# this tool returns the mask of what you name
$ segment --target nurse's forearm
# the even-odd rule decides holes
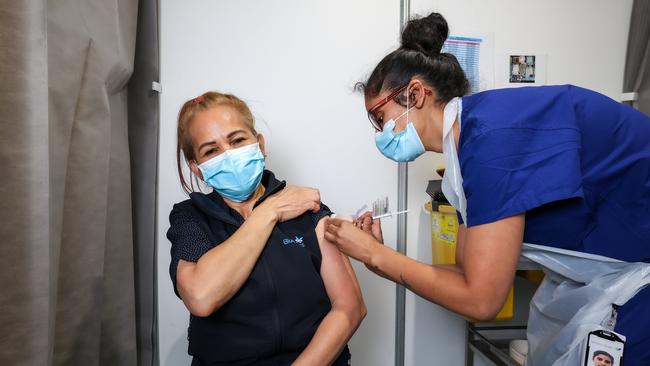
[[[314,336],[308,345],[292,365],[293,366],[310,366],[331,365],[341,353],[347,343],[358,327],[364,315],[358,311],[333,308],[325,317],[319,326]]]
[[[252,211],[251,215],[231,237],[202,256],[197,263],[183,263],[178,267],[177,276],[178,290],[188,310],[197,316],[207,316],[227,302],[241,287],[248,278],[272,231],[277,221],[277,216],[272,211],[261,206]]]
[[[488,288],[489,284],[483,282],[479,279],[469,279],[459,266],[451,265],[434,266],[420,262],[402,255],[388,247],[382,245],[376,247],[368,265],[376,273],[388,279],[401,284],[420,296],[459,314],[480,320],[486,320],[494,317],[502,305],[502,300],[497,296],[485,295],[495,292]]]

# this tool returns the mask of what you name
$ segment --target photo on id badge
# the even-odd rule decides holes
[[[587,366],[619,366],[621,365],[624,346],[624,340],[619,337],[616,333],[601,330],[590,332],[587,341],[586,355],[584,365]]]

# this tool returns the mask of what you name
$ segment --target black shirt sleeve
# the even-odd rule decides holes
[[[315,213],[311,212],[310,212],[314,225],[314,227],[316,227],[319,221],[323,218],[329,216],[330,216],[334,213],[329,209],[330,208],[321,202],[321,206],[319,211]]]
[[[197,262],[201,256],[213,247],[209,238],[204,229],[190,213],[175,207],[170,214],[170,227],[167,233],[167,237],[171,244],[170,255],[171,253],[171,260],[169,270],[170,275],[176,295],[180,298],[176,285],[176,275],[178,263],[181,259],[190,262]]]

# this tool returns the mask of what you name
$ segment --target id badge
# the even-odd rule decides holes
[[[622,366],[623,358],[623,353],[625,341],[625,337],[612,331],[602,330],[596,330],[591,332],[590,332],[587,338],[587,344],[585,356],[584,366]]]

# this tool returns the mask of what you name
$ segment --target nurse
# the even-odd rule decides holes
[[[365,213],[358,225],[330,218],[326,227],[326,239],[336,244],[342,252],[363,262],[372,272],[403,285],[424,298],[465,316],[483,320],[492,319],[503,305],[513,281],[523,242],[600,255],[628,262],[650,262],[650,117],[593,91],[569,85],[491,90],[468,96],[469,82],[454,55],[440,52],[448,33],[448,26],[441,14],[433,13],[426,17],[410,21],[404,29],[400,47],[383,58],[364,85],[365,104],[370,121],[376,130],[376,145],[384,156],[398,162],[412,161],[427,151],[444,154],[447,169],[443,181],[443,192],[460,214],[460,225],[455,265],[429,265],[402,255],[383,244],[380,223]],[[619,309],[616,331],[626,336],[625,365],[649,365],[650,358],[650,288],[646,287]]]

